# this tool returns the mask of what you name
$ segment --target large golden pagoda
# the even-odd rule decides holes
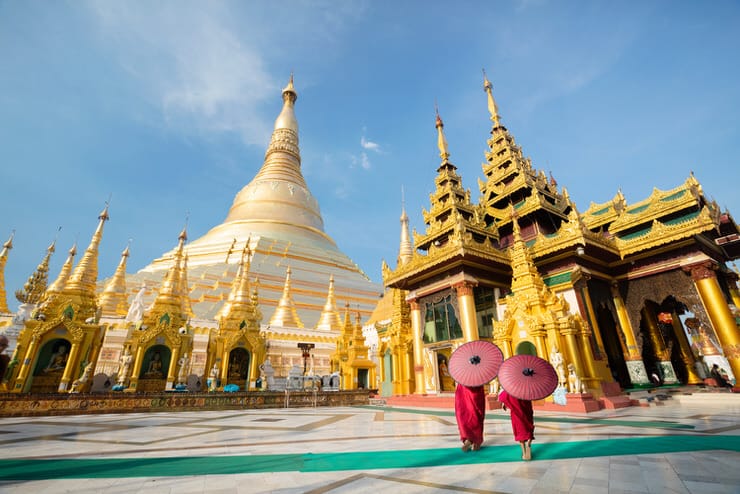
[[[295,302],[295,310],[302,325],[311,329],[318,323],[326,297],[326,286],[332,276],[336,299],[341,303],[348,302],[365,317],[369,316],[383,288],[372,282],[348,256],[341,252],[332,238],[326,233],[318,202],[309,190],[302,174],[297,120],[295,114],[296,93],[292,77],[282,93],[283,107],[275,122],[273,133],[261,168],[252,181],[237,194],[225,220],[201,237],[189,243],[185,249],[188,258],[189,296],[195,319],[210,319],[216,316],[226,298],[239,261],[233,247],[250,241],[252,276],[259,281],[260,305],[267,318],[271,318],[274,310],[284,310],[279,304],[282,297],[286,270],[290,270],[291,293]],[[169,251],[128,279],[129,293],[135,293],[143,281],[158,283],[162,272],[171,266],[174,251]]]

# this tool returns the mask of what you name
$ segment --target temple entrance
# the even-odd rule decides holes
[[[449,372],[448,363],[449,363],[450,349],[437,350],[437,357],[439,381],[439,392],[453,392],[455,389],[455,383]]]
[[[383,357],[383,381],[381,384],[381,396],[393,396],[393,378],[392,355],[390,349],[387,349]]]
[[[677,311],[685,312],[685,306],[677,302],[674,297],[668,296],[661,305],[651,300],[646,300],[641,311],[640,332],[642,343],[642,355],[649,378],[655,384],[673,384],[677,382],[687,383],[689,376],[688,370],[681,354],[681,344],[676,333],[674,322],[679,326],[679,331],[684,332],[677,315]]]
[[[143,359],[137,387],[137,392],[159,392],[165,390],[167,375],[171,358],[171,351],[166,345],[154,345],[147,350]]]
[[[242,389],[248,389],[247,384],[249,369],[250,356],[246,349],[242,348],[234,348],[229,355],[229,363],[227,381],[228,384],[233,384],[237,385]]]
[[[631,386],[631,382],[623,351],[621,339],[612,313],[606,306],[602,305],[597,309],[597,321],[600,332],[607,356],[608,363],[613,379],[620,385],[622,389],[626,389]]]
[[[357,385],[358,389],[369,389],[368,380],[368,369],[364,369],[360,368],[361,369],[357,369]]]
[[[48,341],[39,351],[31,385],[30,392],[37,393],[57,393],[67,362],[71,347],[71,343],[65,339],[59,338]]]

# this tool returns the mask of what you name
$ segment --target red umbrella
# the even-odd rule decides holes
[[[465,386],[471,387],[484,385],[495,378],[503,361],[503,355],[500,349],[494,344],[484,340],[474,340],[459,346],[451,355],[448,368],[450,374],[454,380]]]
[[[548,361],[536,356],[522,354],[514,356],[504,361],[499,370],[498,377],[500,384],[510,395],[523,400],[539,400],[551,395],[558,385],[558,377],[556,371]]]

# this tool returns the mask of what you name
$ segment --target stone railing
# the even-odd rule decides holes
[[[280,391],[190,393],[190,392],[135,393],[77,394],[0,394],[0,417],[27,416],[45,416],[85,414],[195,411],[202,410],[225,410],[314,407],[336,407],[369,404],[369,390],[336,391],[328,392],[313,390],[288,390]]]

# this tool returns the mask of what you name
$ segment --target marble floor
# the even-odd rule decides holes
[[[513,441],[508,414],[500,410],[487,412],[484,447],[479,451],[462,452],[452,410],[374,406],[335,408],[314,408],[12,418],[0,419],[0,492],[7,493],[277,493],[628,493],[740,493],[740,394],[697,394],[677,396],[658,405],[601,411],[586,415],[535,411],[536,433],[532,461],[522,462],[518,444]]]

